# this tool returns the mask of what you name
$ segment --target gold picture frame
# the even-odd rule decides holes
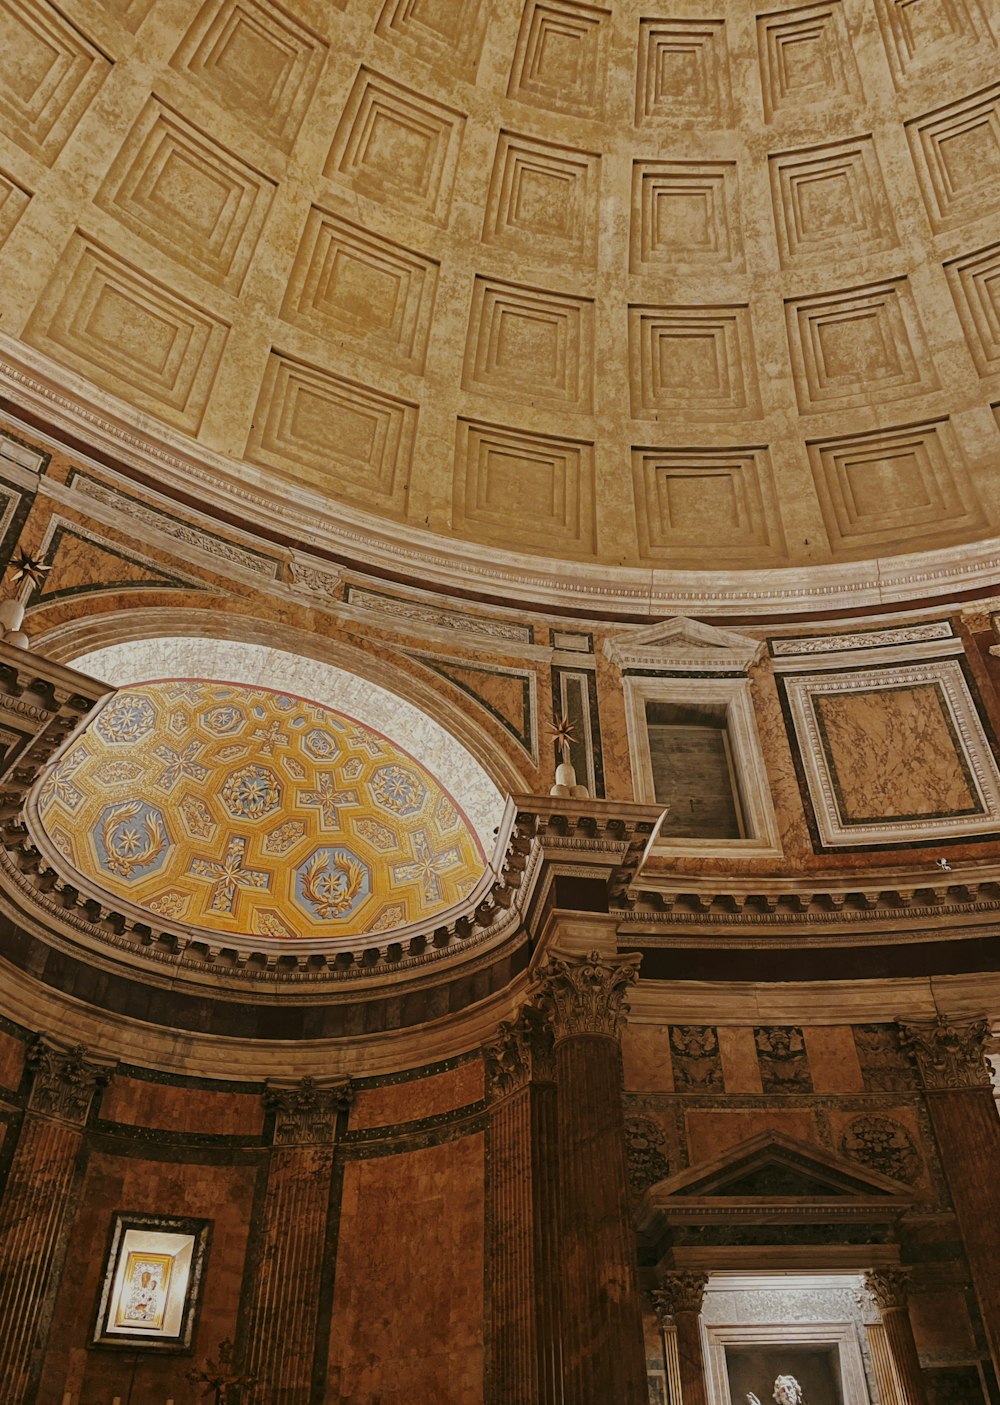
[[[134,1249],[127,1252],[123,1288],[116,1305],[115,1326],[142,1330],[159,1331],[163,1329],[174,1257],[170,1254]]]

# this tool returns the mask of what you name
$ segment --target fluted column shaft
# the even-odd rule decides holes
[[[559,1324],[559,1247],[557,1213],[556,1094],[554,1083],[527,1082],[492,1105],[488,1205],[491,1264],[491,1332],[492,1354],[489,1405],[559,1405],[562,1399]]]
[[[865,1284],[880,1310],[884,1335],[885,1353],[890,1368],[895,1405],[928,1405],[925,1383],[920,1364],[908,1309],[909,1270],[901,1267],[870,1270],[865,1276]]]
[[[645,1405],[647,1394],[644,1335],[638,1284],[635,1235],[629,1211],[623,1111],[623,1076],[619,1033],[627,1008],[626,993],[638,977],[639,955],[614,955],[604,958],[595,950],[586,957],[554,955],[532,975],[532,1007],[550,1024],[553,1034],[557,1110],[559,1237],[561,1260],[560,1296],[564,1405]]]
[[[677,1332],[677,1341],[681,1383],[682,1405],[707,1405],[708,1400],[706,1388],[704,1355],[702,1346],[700,1316],[698,1312],[683,1311],[673,1314]]]
[[[20,1405],[34,1391],[34,1377],[45,1342],[50,1297],[61,1271],[66,1227],[71,1216],[82,1141],[82,1132],[96,1088],[109,1081],[110,1066],[89,1061],[82,1047],[65,1051],[39,1038],[28,1053],[34,1080],[0,1207],[0,1399],[7,1405]]]
[[[647,1392],[641,1311],[637,1279],[635,1236],[629,1213],[624,1139],[621,1057],[617,1040],[602,1035],[576,1034],[556,1040],[556,1063],[558,1099],[560,1204],[563,1271],[563,1318],[565,1405],[643,1405]]]
[[[324,1088],[307,1079],[295,1087],[270,1090],[267,1101],[275,1111],[274,1139],[278,1143],[271,1152],[262,1220],[261,1243],[249,1313],[244,1368],[249,1384],[242,1386],[245,1405],[309,1405],[317,1328],[316,1300],[324,1253],[338,1114],[346,1108],[348,1092],[345,1084]]]
[[[928,1110],[962,1236],[994,1368],[1000,1373],[1000,1212],[995,1191],[995,1179],[1000,1160],[1000,1120],[984,1052],[989,1033],[987,1021],[938,1021],[933,1025],[902,1025],[901,1038],[911,1051],[923,1078]]]
[[[896,1306],[882,1309],[882,1318],[897,1384],[897,1394],[899,1405],[927,1405],[927,1397],[923,1375],[920,1366],[908,1309],[904,1306]]]
[[[27,1113],[13,1158],[0,1215],[0,1399],[7,1405],[17,1405],[24,1400],[30,1378],[33,1354],[40,1343],[42,1317],[50,1287],[61,1264],[60,1246],[68,1211],[82,1137],[79,1129]]]

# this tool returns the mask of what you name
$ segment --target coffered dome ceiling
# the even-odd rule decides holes
[[[103,0],[4,0],[0,7],[0,219],[4,344],[21,369],[95,413],[188,452],[221,500],[249,490],[312,512],[314,524],[384,521],[412,541],[422,534],[606,568],[798,568],[971,544],[995,536],[1000,512],[1000,94],[994,0],[837,0],[776,10],[728,0],[711,7],[577,4],[567,0],[288,0]]]
[[[163,918],[219,933],[279,938],[326,939],[389,931],[431,918],[467,896],[485,871],[482,847],[461,810],[433,774],[394,743],[346,715],[274,690],[196,680],[172,680],[119,690],[44,778],[36,798],[44,835],[88,887]]]

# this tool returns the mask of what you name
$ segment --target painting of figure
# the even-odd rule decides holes
[[[154,1330],[160,1330],[163,1326],[172,1260],[171,1255],[133,1251],[128,1254],[123,1290],[121,1295],[116,1325]]]

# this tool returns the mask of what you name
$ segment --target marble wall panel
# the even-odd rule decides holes
[[[260,1093],[239,1093],[170,1085],[133,1078],[118,1074],[103,1095],[100,1107],[101,1118],[134,1126],[184,1132],[198,1132],[210,1130],[213,1134],[255,1136],[263,1131],[264,1105]]]
[[[349,1162],[345,1165],[327,1391],[333,1399],[380,1401],[380,1405],[405,1405],[432,1400],[443,1405],[474,1405],[483,1398],[483,1295],[484,1137],[478,1134],[411,1152]]]
[[[446,1071],[418,1078],[402,1079],[375,1087],[363,1087],[358,1090],[351,1108],[349,1125],[351,1130],[400,1124],[440,1114],[478,1101],[483,1096],[483,1073],[481,1060],[474,1058]]]
[[[25,1062],[25,1046],[22,1040],[0,1030],[0,1087],[15,1091],[20,1084]]]
[[[692,1109],[685,1114],[689,1156],[691,1166],[720,1157],[727,1149],[760,1134],[775,1131],[803,1141],[818,1141],[815,1111],[809,1108],[770,1106],[757,1109],[747,1108]]]
[[[796,737],[822,844],[832,847],[856,844],[898,843],[993,831],[1000,827],[1000,775],[959,661],[948,659],[889,668],[785,679]]]
[[[87,1163],[77,1213],[69,1236],[64,1269],[54,1308],[39,1400],[61,1402],[67,1390],[73,1399],[110,1401],[115,1395],[161,1401],[173,1396],[176,1405],[193,1405],[202,1397],[171,1356],[136,1360],[129,1354],[87,1351],[113,1213],[123,1210],[206,1218],[214,1222],[204,1278],[202,1304],[194,1351],[196,1361],[217,1353],[220,1341],[235,1338],[259,1157],[253,1154],[241,1164],[212,1164],[213,1156],[158,1160],[140,1145],[134,1144],[118,1153],[92,1147]]]

